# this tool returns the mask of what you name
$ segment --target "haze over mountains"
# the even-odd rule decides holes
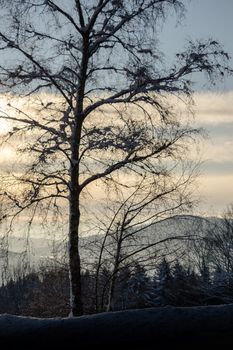
[[[28,261],[30,261],[30,265],[35,267],[46,262],[46,261],[61,260],[65,261],[67,249],[67,242],[65,237],[63,241],[59,240],[54,241],[49,237],[40,238],[33,236],[27,239],[10,235],[8,243],[8,250],[3,248],[0,251],[0,261],[4,262],[8,257],[8,263],[11,268],[15,268],[19,265]],[[182,215],[164,220],[140,231],[137,235],[137,246],[141,246],[146,244],[155,242],[164,238],[178,235],[183,236],[200,235],[204,235],[216,226],[220,227],[223,223],[223,219],[212,217],[214,218],[205,218],[197,216],[187,215]],[[99,247],[99,245],[94,242],[101,242],[101,236],[97,235],[82,237],[80,241],[82,249],[81,253],[86,262],[90,262],[97,256]],[[129,243],[129,250],[130,248],[130,241]]]

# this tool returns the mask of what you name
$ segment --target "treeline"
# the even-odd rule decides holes
[[[203,219],[193,220],[190,234],[186,240],[164,240],[162,244],[152,246],[145,241],[134,238],[127,247],[119,246],[118,236],[110,236],[111,240],[102,244],[103,236],[94,236],[85,242],[86,259],[82,273],[82,288],[84,313],[88,314],[114,310],[120,310],[151,307],[180,306],[192,306],[233,303],[233,209],[220,221]],[[55,255],[52,260],[43,263],[43,265],[33,271],[19,265],[15,273],[8,272],[8,277],[0,287],[0,313],[6,313],[29,316],[42,317],[67,316],[70,309],[70,291],[69,271],[66,257],[62,259]],[[187,219],[180,220],[185,223],[188,230]],[[176,231],[177,227],[173,223],[172,228]],[[131,254],[136,250],[140,254]],[[152,237],[158,238],[156,232]],[[143,255],[138,248],[142,247]],[[151,248],[144,250],[145,246]],[[131,259],[125,259],[128,255]]]
[[[126,268],[122,269],[116,278],[114,298],[112,305],[112,310],[118,310],[153,307],[162,307],[170,305],[177,306],[191,306],[217,304],[233,303],[233,272],[230,274],[225,271],[217,269],[210,273],[207,269],[200,274],[183,266],[180,261],[169,262],[164,258],[154,270],[148,273],[142,265],[137,264],[132,268]],[[18,278],[14,280],[12,279],[4,286],[0,287],[0,313],[9,313],[19,315],[25,315],[39,317],[67,316],[69,312],[69,280],[68,269],[59,267],[47,268],[43,267],[38,272],[32,272],[25,276],[18,274]],[[84,290],[83,291],[85,310],[87,314],[106,310],[108,306],[109,278],[111,272],[106,269],[101,273],[99,284],[99,293],[100,297],[98,310],[96,310],[95,292],[94,294],[96,280],[95,275],[88,271],[82,274]]]

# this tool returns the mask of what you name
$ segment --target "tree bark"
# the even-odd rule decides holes
[[[80,215],[80,197],[79,174],[79,165],[78,161],[79,149],[79,143],[81,132],[81,124],[76,132],[72,153],[71,175],[70,188],[70,209],[69,232],[69,253],[70,291],[71,315],[75,316],[79,316],[83,314],[82,290],[81,275],[81,267],[79,249],[79,237]]]
[[[113,311],[114,310],[114,306],[115,300],[114,301],[115,295],[115,287],[117,275],[118,274],[121,249],[122,239],[121,241],[121,237],[117,244],[117,249],[115,258],[114,267],[110,284],[108,296],[107,312]]]
[[[72,132],[71,151],[70,187],[70,210],[69,214],[70,218],[69,237],[69,256],[70,278],[71,316],[79,316],[83,315],[82,285],[81,276],[81,266],[79,248],[80,209],[80,199],[81,187],[79,182],[80,168],[80,143],[82,131],[82,125],[84,120],[83,111],[83,104],[84,98],[88,64],[89,56],[89,36],[88,32],[83,38],[82,49],[82,59],[80,68],[79,81],[76,100],[76,107],[74,111],[75,116],[75,120]]]
[[[111,277],[109,292],[108,297],[107,312],[114,311],[114,308],[115,304],[114,306],[115,288],[116,277],[115,267],[114,270],[112,278]]]
[[[70,217],[70,221],[69,244],[69,254],[70,262],[69,260],[70,272],[70,286],[71,308],[71,316],[79,316],[83,314],[82,290],[81,277],[81,268],[79,250],[79,236],[78,236],[80,217],[79,204],[79,200],[75,200],[71,202],[72,213]]]

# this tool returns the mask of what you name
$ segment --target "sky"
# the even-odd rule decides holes
[[[232,35],[233,31],[233,23],[232,19],[233,13],[233,0],[185,0],[183,4],[186,4],[186,12],[184,17],[177,24],[177,17],[175,14],[171,14],[167,19],[158,37],[162,50],[166,53],[166,57],[171,59],[175,53],[181,50],[186,40],[193,39],[204,39],[211,38],[222,43],[224,50],[230,54],[233,58],[233,41]],[[223,92],[229,90],[233,90],[233,78],[215,86],[215,90]],[[199,78],[197,88],[202,90],[204,81]],[[232,58],[231,63],[233,66],[233,60]]]
[[[210,87],[203,78],[199,76],[196,80],[195,88],[197,92],[195,96],[196,107],[195,108],[197,125],[206,128],[208,135],[203,143],[201,151],[204,162],[201,168],[202,175],[199,180],[199,187],[197,190],[202,196],[202,200],[198,209],[202,214],[220,215],[233,200],[233,75],[222,82],[218,82],[215,87]],[[187,0],[186,4],[187,11],[184,18],[178,24],[175,15],[171,15],[167,19],[166,23],[159,34],[160,43],[162,50],[166,53],[167,61],[172,58],[175,53],[181,50],[184,45],[185,40],[211,38],[220,42],[223,46],[225,51],[233,57],[233,0]],[[233,58],[229,63],[233,68]]]
[[[202,200],[197,210],[202,214],[220,215],[233,200],[233,76],[223,82],[219,82],[215,87],[209,87],[202,78],[198,77],[196,81],[195,107],[196,115],[196,125],[206,128],[208,135],[203,142],[201,151],[203,162],[201,169],[201,174],[196,191],[201,194]],[[184,0],[187,10],[184,18],[177,24],[177,18],[174,14],[169,16],[164,26],[158,34],[161,50],[165,52],[167,61],[174,57],[174,53],[180,51],[184,46],[185,40],[211,38],[222,43],[225,50],[233,57],[233,0]],[[230,65],[233,67],[233,58]],[[2,130],[5,126],[1,124]]]

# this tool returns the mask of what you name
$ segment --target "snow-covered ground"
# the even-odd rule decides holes
[[[18,317],[10,315],[0,315],[0,344],[7,346],[13,344],[18,346],[23,345],[24,350],[28,346],[37,346],[43,350],[42,346],[48,345],[52,348],[59,348],[62,344],[65,345],[65,349],[71,345],[75,345],[75,349],[97,348],[109,350],[122,347],[129,349],[165,349],[168,345],[170,349],[203,349],[209,346],[216,346],[222,349],[233,349],[233,305],[225,305],[221,306],[196,307],[192,308],[176,308],[172,307],[122,311],[121,312],[107,313],[77,318],[55,319],[42,319]]]

